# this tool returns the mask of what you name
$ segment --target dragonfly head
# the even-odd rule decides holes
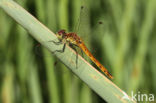
[[[59,30],[56,35],[58,38],[59,39],[63,39],[64,38],[66,33],[65,30]]]

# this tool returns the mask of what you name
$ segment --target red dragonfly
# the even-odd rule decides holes
[[[93,62],[99,67],[101,71],[105,73],[110,79],[113,79],[113,77],[103,65],[96,59],[88,49],[82,40],[77,34],[73,32],[69,33],[66,33],[65,30],[60,30],[56,35],[59,40],[58,44],[59,43],[62,43],[75,45],[79,47],[92,61]],[[62,51],[61,50],[59,51],[64,52],[65,46],[65,44]],[[53,42],[56,43],[58,42]]]

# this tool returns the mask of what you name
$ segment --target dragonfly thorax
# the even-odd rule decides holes
[[[58,33],[56,35],[59,40],[68,42],[69,43],[77,45],[81,43],[82,43],[82,41],[78,35],[77,37],[77,34],[73,32],[69,33],[66,33],[65,30],[62,30],[58,31]]]
[[[77,34],[73,32],[71,33],[67,33],[66,36],[67,41],[68,41],[73,44],[78,45],[78,44],[82,43],[82,41],[78,35],[77,37]]]

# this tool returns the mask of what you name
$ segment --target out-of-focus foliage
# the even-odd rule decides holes
[[[84,0],[45,0],[15,0],[37,18],[44,24],[54,31],[58,31],[60,29],[65,29],[68,31],[77,31],[83,39],[87,44],[91,51],[96,51],[94,54],[111,72],[114,77],[113,82],[118,85],[121,89],[125,90],[131,97],[131,92],[138,94],[156,94],[156,52],[155,54],[156,48],[156,32],[155,28],[156,24],[156,0]],[[30,103],[41,103],[45,102],[54,103],[100,103],[104,101],[93,92],[75,76],[73,76],[71,72],[67,70],[65,66],[58,61],[55,57],[44,48],[36,51],[37,42],[30,37],[24,29],[11,19],[0,9],[0,94],[0,102],[5,103]],[[102,25],[97,23],[102,20]],[[84,9],[80,9],[83,4]],[[79,29],[77,30],[77,25],[79,25]]]

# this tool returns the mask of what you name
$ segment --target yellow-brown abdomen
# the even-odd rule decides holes
[[[89,56],[90,59],[99,67],[101,71],[105,73],[110,79],[113,79],[112,75],[111,75],[105,67],[96,59],[95,58],[87,48],[84,43],[80,43],[82,44],[78,44],[78,45],[83,51],[87,56]]]

